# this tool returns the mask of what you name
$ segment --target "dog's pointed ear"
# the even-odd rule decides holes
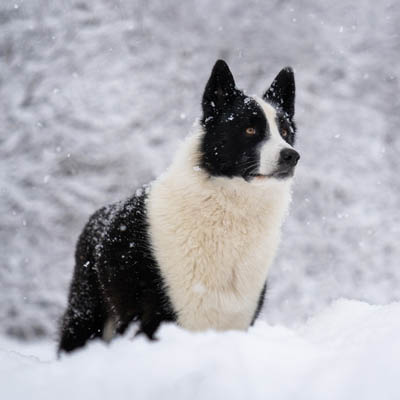
[[[283,111],[287,113],[290,118],[293,118],[295,111],[295,82],[293,69],[291,67],[287,67],[282,69],[276,77],[269,88],[265,93],[263,97],[264,100],[271,102],[281,108]]]
[[[202,105],[204,116],[214,116],[225,106],[233,101],[238,91],[235,86],[235,82],[232,74],[226,62],[218,59],[213,68],[209,79],[205,88],[202,101]]]

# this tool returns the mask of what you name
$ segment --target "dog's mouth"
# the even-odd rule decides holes
[[[292,168],[279,169],[270,174],[264,174],[254,173],[250,174],[250,178],[255,179],[266,179],[270,178],[283,179],[292,177],[294,174],[295,167],[290,167]]]

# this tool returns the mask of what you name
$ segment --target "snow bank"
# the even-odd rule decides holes
[[[399,378],[400,342],[400,302],[384,306],[372,306],[361,302],[340,300],[309,321],[291,330],[282,326],[272,326],[260,321],[248,333],[238,332],[192,334],[169,324],[161,329],[158,342],[149,342],[143,338],[132,341],[126,338],[117,339],[109,346],[99,342],[92,343],[89,347],[79,352],[56,361],[48,344],[42,345],[17,344],[4,339],[0,342],[0,398],[5,399],[105,399],[222,399],[313,399],[336,400],[373,399],[398,400],[400,396]]]

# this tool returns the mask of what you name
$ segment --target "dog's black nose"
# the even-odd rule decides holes
[[[300,157],[299,153],[296,151],[292,149],[282,149],[280,153],[280,158],[279,162],[281,165],[285,165],[293,167],[296,165]]]

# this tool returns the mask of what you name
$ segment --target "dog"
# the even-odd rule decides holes
[[[150,185],[139,189],[134,196],[124,201],[101,208],[91,216],[79,238],[75,255],[76,263],[70,288],[67,308],[62,319],[59,351],[70,352],[85,345],[86,341],[99,337],[109,342],[115,335],[123,334],[134,320],[138,325],[137,333],[142,333],[152,340],[161,322],[171,321],[190,331],[217,330],[246,330],[254,323],[263,305],[269,268],[273,260],[280,238],[281,225],[287,212],[291,196],[291,182],[300,155],[294,148],[296,129],[294,120],[295,106],[295,83],[293,70],[289,67],[282,69],[262,97],[249,96],[237,88],[229,66],[222,60],[218,60],[213,68],[202,97],[202,116],[178,152],[168,170]]]

